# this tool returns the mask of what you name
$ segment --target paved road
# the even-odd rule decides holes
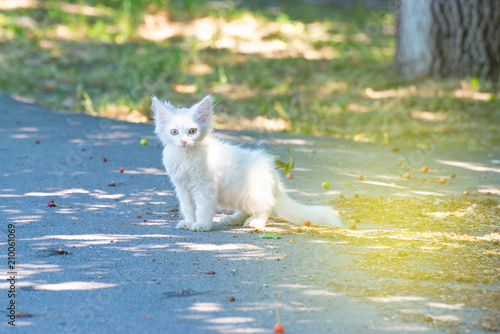
[[[193,232],[174,229],[178,216],[175,195],[161,164],[161,152],[150,124],[132,124],[82,115],[58,112],[12,97],[0,95],[0,166],[1,268],[0,299],[2,314],[0,333],[12,333],[7,307],[15,301],[16,333],[271,333],[276,320],[274,298],[276,297],[286,333],[373,333],[402,332],[445,333],[448,329],[435,327],[431,324],[408,322],[397,309],[419,308],[434,314],[454,312],[461,320],[462,331],[482,312],[477,309],[448,310],[431,308],[428,299],[404,295],[390,300],[363,297],[332,288],[331,281],[371,284],[370,277],[360,277],[343,245],[305,235],[283,233],[283,239],[263,239],[249,229],[222,227],[210,232]],[[327,203],[332,196],[355,191],[348,187],[334,187],[326,192],[318,186],[326,175],[336,175],[334,182],[359,182],[358,174],[374,165],[374,159],[395,159],[393,151],[363,144],[354,144],[335,139],[224,132],[220,136],[252,145],[262,145],[284,157],[287,147],[293,146],[297,162],[296,177],[287,183],[294,197],[316,203]],[[384,194],[388,196],[423,195],[427,192],[437,193],[436,189],[411,189],[404,184],[382,179],[376,183],[366,183],[356,191],[366,195]],[[9,271],[7,245],[9,223],[15,228],[15,266]],[[478,179],[478,189],[489,190],[491,179],[472,175]],[[11,275],[15,277],[15,297],[8,296]],[[486,162],[496,159],[485,152],[480,158]],[[364,145],[362,163],[355,149]],[[464,168],[448,164],[449,168],[457,168],[458,180]],[[57,207],[48,207],[49,199],[54,199]],[[138,143],[144,137],[150,144],[143,146]],[[278,222],[277,227],[286,230],[286,224]],[[446,191],[461,191],[459,185]]]

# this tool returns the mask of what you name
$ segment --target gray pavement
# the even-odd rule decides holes
[[[210,232],[195,232],[175,229],[178,203],[161,163],[161,151],[150,124],[133,124],[83,115],[54,111],[10,96],[0,95],[0,207],[1,227],[0,282],[1,333],[258,333],[271,333],[276,322],[274,298],[278,300],[281,320],[287,333],[378,333],[397,332],[448,333],[450,329],[423,322],[408,321],[399,309],[420,309],[424,313],[455,315],[462,320],[451,331],[466,332],[478,316],[484,315],[480,309],[462,308],[456,310],[432,308],[432,300],[417,296],[400,296],[389,301],[346,293],[328,283],[338,280],[359,284],[376,284],[377,278],[364,276],[352,265],[353,257],[342,244],[316,239],[310,234],[283,234],[281,239],[262,239],[250,229],[221,226]],[[296,161],[295,179],[285,181],[292,196],[306,203],[325,204],[340,194],[351,196],[355,191],[363,196],[448,196],[458,194],[472,184],[477,192],[498,192],[500,169],[498,151],[469,153],[470,161],[459,160],[456,152],[434,150],[397,153],[373,144],[351,143],[339,139],[256,133],[218,132],[221,137],[253,146],[261,146],[286,160],[286,149],[291,148]],[[417,168],[426,163],[435,175],[456,175],[450,187],[442,188],[437,183],[387,176],[399,159]],[[8,224],[15,226],[15,266],[8,269]],[[15,329],[9,325],[8,306],[15,300]],[[326,190],[320,187],[322,180],[337,184],[350,183],[355,187],[333,186]],[[11,275],[15,276],[15,297],[8,297]],[[287,224],[277,222],[278,229],[287,230]],[[55,199],[56,207],[48,207],[49,199]],[[138,144],[143,137],[150,143],[145,146]],[[359,174],[365,174],[366,180],[359,180]],[[59,249],[70,254],[59,254]]]

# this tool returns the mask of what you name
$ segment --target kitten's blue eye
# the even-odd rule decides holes
[[[178,130],[176,129],[172,129],[171,132],[171,134],[175,136],[178,135]]]
[[[194,134],[198,131],[197,130],[196,128],[192,128],[189,130],[189,134],[193,135]]]

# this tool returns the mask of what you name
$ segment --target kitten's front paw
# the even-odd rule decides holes
[[[177,225],[177,228],[180,229],[191,229],[191,228],[193,224],[194,223],[185,220],[181,220]]]
[[[243,225],[243,223],[242,221],[238,219],[234,219],[234,217],[229,215],[225,215],[221,218],[220,222],[225,225],[234,226],[238,226]]]
[[[204,222],[200,223],[195,223],[191,225],[190,229],[194,231],[210,231],[212,228],[212,222]]]
[[[266,222],[266,220],[261,219],[249,218],[251,219],[247,219],[244,225],[244,227],[250,227],[254,228],[258,230],[262,230],[265,226]]]

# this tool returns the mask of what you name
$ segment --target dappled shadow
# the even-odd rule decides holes
[[[106,1],[97,6],[65,2],[60,4],[50,1],[25,1],[17,11],[15,5],[4,5],[7,19],[1,36],[6,47],[2,49],[6,81],[0,86],[6,91],[35,97],[50,106],[132,121],[144,122],[150,120],[149,96],[153,94],[182,105],[191,105],[195,100],[208,93],[224,95],[218,106],[217,127],[266,131],[290,130],[296,133],[330,135],[356,141],[405,143],[418,147],[430,147],[437,136],[441,145],[472,148],[488,148],[498,143],[498,95],[490,85],[474,79],[441,83],[422,79],[410,82],[391,70],[394,47],[395,22],[392,5],[379,11],[359,6],[347,9],[296,2],[204,1],[193,8],[187,3],[174,1],[164,6],[150,6],[141,1],[122,3]],[[17,68],[19,54],[24,58],[23,69]]]
[[[80,115],[57,114],[38,106],[21,104],[3,96],[0,131],[6,136],[0,147],[9,159],[1,159],[0,210],[8,222],[16,224],[19,311],[32,315],[24,320],[24,325],[60,332],[70,331],[71,326],[85,326],[89,314],[106,330],[130,324],[131,328],[161,331],[167,321],[174,331],[182,332],[186,326],[221,333],[237,331],[253,333],[269,332],[275,322],[273,298],[277,297],[282,319],[296,328],[328,328],[333,320],[337,325],[344,305],[356,305],[357,312],[374,321],[373,328],[415,328],[413,322],[428,324],[428,318],[437,323],[471,323],[465,308],[435,307],[435,303],[454,305],[461,304],[425,294],[422,288],[392,287],[395,282],[425,282],[425,290],[435,283],[467,283],[474,279],[468,274],[457,274],[463,267],[450,267],[450,260],[473,259],[467,249],[477,247],[476,256],[490,267],[498,257],[497,250],[481,247],[498,239],[491,227],[497,204],[495,194],[480,193],[482,187],[498,184],[495,159],[482,152],[461,159],[443,150],[415,151],[403,148],[396,152],[391,148],[341,140],[302,136],[294,139],[284,134],[220,131],[218,136],[256,148],[263,148],[286,159],[289,148],[295,160],[294,179],[283,179],[292,196],[308,204],[329,204],[340,210],[344,220],[362,220],[355,229],[311,229],[292,227],[275,218],[270,229],[279,232],[283,239],[269,240],[261,238],[250,229],[219,226],[213,232],[199,233],[174,229],[180,215],[174,191],[161,167],[161,147],[157,146],[151,125],[123,123]],[[436,196],[459,195],[468,188],[470,201],[484,201],[485,211],[476,210],[473,203],[462,209],[437,201]],[[398,311],[395,316],[406,321],[398,325],[379,316],[377,305],[393,305],[391,312],[404,308],[420,309],[417,318]],[[15,137],[19,127],[40,135],[40,143],[33,137]],[[411,216],[398,217],[416,204],[425,207]],[[449,220],[462,217],[481,221],[474,224]],[[403,259],[424,259],[412,268]],[[63,319],[69,328],[54,324],[53,319]],[[419,195],[419,203],[403,200]],[[49,208],[48,200],[53,198],[58,206]],[[473,171],[463,167],[480,166],[483,170]],[[447,165],[444,171],[442,161],[462,162]],[[327,190],[320,186],[325,180],[331,184]],[[140,145],[141,138],[147,138],[150,145]],[[423,164],[428,165],[428,172],[420,171]],[[4,281],[0,287],[8,290],[9,284]],[[431,231],[423,222],[434,225]],[[409,170],[411,178],[402,176]]]
[[[152,126],[136,126],[79,115],[56,114],[36,105],[25,106],[3,96],[2,130],[7,139],[0,148],[16,165],[2,159],[0,166],[3,176],[0,191],[2,198],[0,209],[7,222],[14,224],[16,243],[15,286],[18,305],[18,325],[39,330],[65,332],[75,327],[86,328],[90,322],[82,318],[86,315],[99,319],[100,329],[119,328],[125,323],[135,328],[149,328],[154,331],[164,327],[167,320],[173,330],[180,332],[187,326],[223,333],[237,330],[252,333],[269,333],[273,304],[266,295],[258,302],[252,292],[245,293],[246,287],[260,289],[273,280],[266,274],[256,278],[251,272],[262,266],[268,267],[280,260],[284,261],[288,255],[278,250],[274,242],[257,238],[247,238],[252,229],[220,227],[216,231],[202,234],[174,229],[179,217],[177,200],[160,163],[161,150],[152,137]],[[309,312],[305,307],[288,306],[282,303],[283,312]],[[147,299],[151,302],[138,312],[136,307],[124,306]],[[232,293],[245,302],[233,303],[220,301]],[[33,137],[8,135],[28,129],[30,133],[38,133]],[[5,281],[0,284],[2,290],[11,289],[11,283]],[[144,146],[139,144],[140,138],[147,138],[152,144]],[[217,278],[230,276],[224,285],[220,285]],[[64,319],[65,324],[55,323],[52,319]],[[54,199],[55,207],[48,207],[49,199]],[[119,173],[119,167],[124,167],[124,173]],[[116,310],[117,305],[124,305],[122,309]]]

